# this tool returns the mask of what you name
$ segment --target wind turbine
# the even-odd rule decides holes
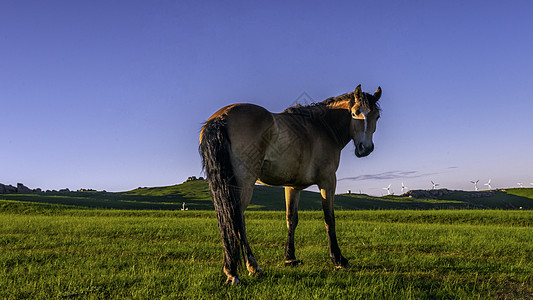
[[[475,191],[478,191],[478,188],[477,183],[480,181],[478,180],[474,181],[469,181],[473,184],[474,184]]]
[[[402,185],[401,189],[402,191],[402,195],[404,193],[405,189],[407,189],[409,188],[405,186],[403,182],[401,183]]]
[[[491,183],[491,179],[488,179],[490,180],[486,183],[484,185],[488,186],[489,190],[492,190]]]
[[[431,181],[432,185],[432,189],[436,189],[437,185],[438,186],[440,185],[437,183],[433,183],[435,182]]]
[[[391,195],[391,191],[390,190],[391,184],[389,184],[388,187],[382,189],[387,190],[388,194],[386,195]]]

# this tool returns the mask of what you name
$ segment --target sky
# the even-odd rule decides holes
[[[136,1],[0,1],[0,183],[15,185],[20,182],[31,188],[76,190],[82,188],[112,191],[123,191],[146,186],[165,186],[183,182],[190,176],[203,176],[198,148],[198,137],[202,123],[221,107],[240,101],[257,104],[277,113],[296,103],[322,100],[352,91],[360,83],[366,92],[373,93],[379,85],[382,89],[381,106],[383,110],[374,139],[375,151],[366,158],[356,158],[352,142],[343,150],[337,176],[337,193],[360,192],[378,196],[388,193],[384,188],[391,184],[391,191],[400,195],[402,182],[410,189],[429,189],[433,180],[440,188],[474,190],[473,181],[478,180],[482,190],[490,178],[493,188],[517,187],[518,181],[531,188],[533,181],[533,3],[529,1]]]

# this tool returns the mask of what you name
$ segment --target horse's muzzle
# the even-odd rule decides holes
[[[359,143],[356,145],[355,154],[358,157],[364,157],[368,155],[372,152],[374,148],[374,144],[373,143],[369,145],[364,145],[364,143]]]

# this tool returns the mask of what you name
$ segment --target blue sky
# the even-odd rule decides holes
[[[359,159],[354,156],[352,143],[344,149],[338,173],[338,194],[349,190],[377,195],[387,192],[381,189],[391,184],[394,192],[399,194],[402,181],[411,189],[430,188],[432,180],[449,189],[474,189],[469,181],[480,179],[480,188],[491,178],[493,187],[510,187],[533,182],[533,56],[533,4],[529,1],[317,1],[287,2],[211,1],[3,1],[0,5],[0,121],[2,132],[0,151],[0,182],[6,184],[21,182],[34,189],[91,188],[112,191],[128,190],[141,186],[160,186],[181,183],[190,175],[202,176],[200,158],[197,150],[200,125],[216,110],[233,102],[251,102],[277,113],[294,103],[304,91],[316,101],[351,91],[360,83],[366,92],[373,92],[379,84],[383,89],[382,103],[383,113],[374,138],[376,149],[369,157]]]

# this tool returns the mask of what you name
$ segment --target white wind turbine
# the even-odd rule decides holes
[[[486,183],[484,185],[488,186],[489,190],[492,190],[491,183],[491,179],[488,179],[490,180]]]
[[[478,191],[478,186],[477,185],[479,181],[480,180],[475,180],[477,181],[469,181],[473,184],[474,184],[475,191]]]
[[[432,184],[432,188],[433,190],[436,189],[437,185],[438,186],[440,185],[437,183],[433,183],[435,182],[431,181]]]
[[[401,189],[402,191],[402,195],[406,189],[407,189],[409,188],[405,186],[403,182],[400,184],[402,185]]]
[[[390,190],[391,184],[389,184],[388,187],[382,189],[387,190],[387,192],[388,194],[386,195],[391,195],[391,191]]]

